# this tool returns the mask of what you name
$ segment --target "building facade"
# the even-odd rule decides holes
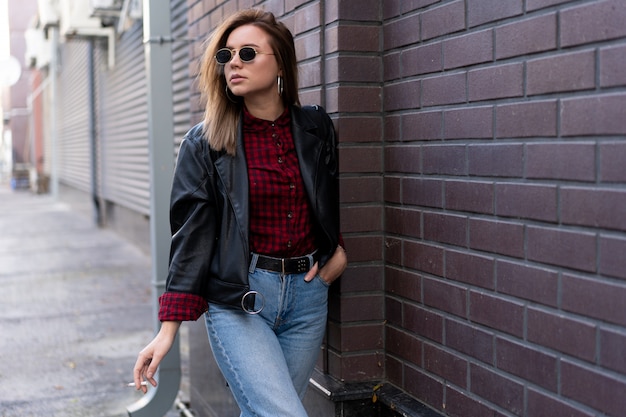
[[[241,8],[260,7],[276,14],[294,33],[299,61],[302,103],[323,105],[334,121],[340,140],[342,227],[351,266],[331,289],[327,335],[306,402],[312,416],[345,415],[476,416],[622,416],[626,407],[626,153],[626,3],[622,0],[266,0],[171,0],[174,134],[172,154],[187,128],[201,120],[203,111],[194,83],[204,39],[224,17]],[[119,24],[115,36],[74,35],[59,43],[57,131],[58,181],[63,186],[91,194],[101,222],[146,242],[149,215],[148,126],[141,18],[129,19],[121,32],[118,13],[108,26]],[[238,415],[222,384],[210,359],[202,323],[191,324],[191,407],[201,415]]]

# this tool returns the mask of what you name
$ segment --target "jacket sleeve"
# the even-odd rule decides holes
[[[171,197],[170,212],[170,222],[172,236],[169,271],[166,283],[166,291],[160,298],[159,320],[163,321],[168,320],[197,320],[207,309],[206,295],[205,293],[210,261],[215,250],[216,232],[216,206],[211,189],[213,183],[206,153],[209,145],[203,145],[203,137],[199,133],[195,136],[189,135],[182,141],[174,174]]]

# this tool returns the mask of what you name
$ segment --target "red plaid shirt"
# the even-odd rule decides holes
[[[250,247],[253,252],[276,257],[289,257],[307,255],[315,250],[315,243],[312,218],[302,178],[291,132],[291,119],[288,109],[274,122],[259,119],[244,110],[243,125],[244,146],[248,168],[250,207]]]
[[[274,122],[259,119],[244,111],[243,131],[244,135],[244,146],[248,168],[250,208],[250,248],[254,252],[277,257],[289,257],[305,255],[316,250],[312,218],[291,133],[291,118],[288,109]],[[207,310],[207,304],[203,297],[195,294],[167,292],[160,296],[159,321],[176,321],[195,320]]]

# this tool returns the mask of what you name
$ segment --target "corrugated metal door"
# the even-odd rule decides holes
[[[189,52],[190,44],[186,40],[188,36],[187,5],[187,0],[172,0],[171,5],[172,37],[176,40],[172,46],[173,80],[173,100],[174,122],[174,131],[176,150],[184,134],[189,130],[191,121],[190,114],[190,86],[191,86],[189,74]]]
[[[141,22],[137,22],[118,39],[116,47],[116,60],[114,68],[100,70],[98,93],[100,151],[102,180],[101,185],[102,197],[106,200],[144,214],[149,214],[149,172],[147,88],[145,80],[145,71],[144,50],[142,41],[143,29]],[[99,60],[103,66],[106,56],[100,51]]]
[[[60,73],[58,78],[59,104],[57,116],[58,142],[58,169],[59,182],[86,192],[91,192],[91,170],[89,124],[89,99],[86,93],[88,86],[88,74],[87,70],[88,48],[87,41],[74,40],[63,44],[61,50]]]

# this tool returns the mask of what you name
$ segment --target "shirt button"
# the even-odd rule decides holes
[[[292,217],[293,219],[293,214],[294,213],[290,212],[287,214],[287,218],[291,219]]]
[[[295,184],[291,183],[290,182],[289,188],[293,190],[294,188],[295,190]]]
[[[283,163],[283,161],[282,157],[278,157],[278,163],[281,164]]]
[[[287,243],[287,247],[290,248],[292,247],[292,242],[290,239]]]

